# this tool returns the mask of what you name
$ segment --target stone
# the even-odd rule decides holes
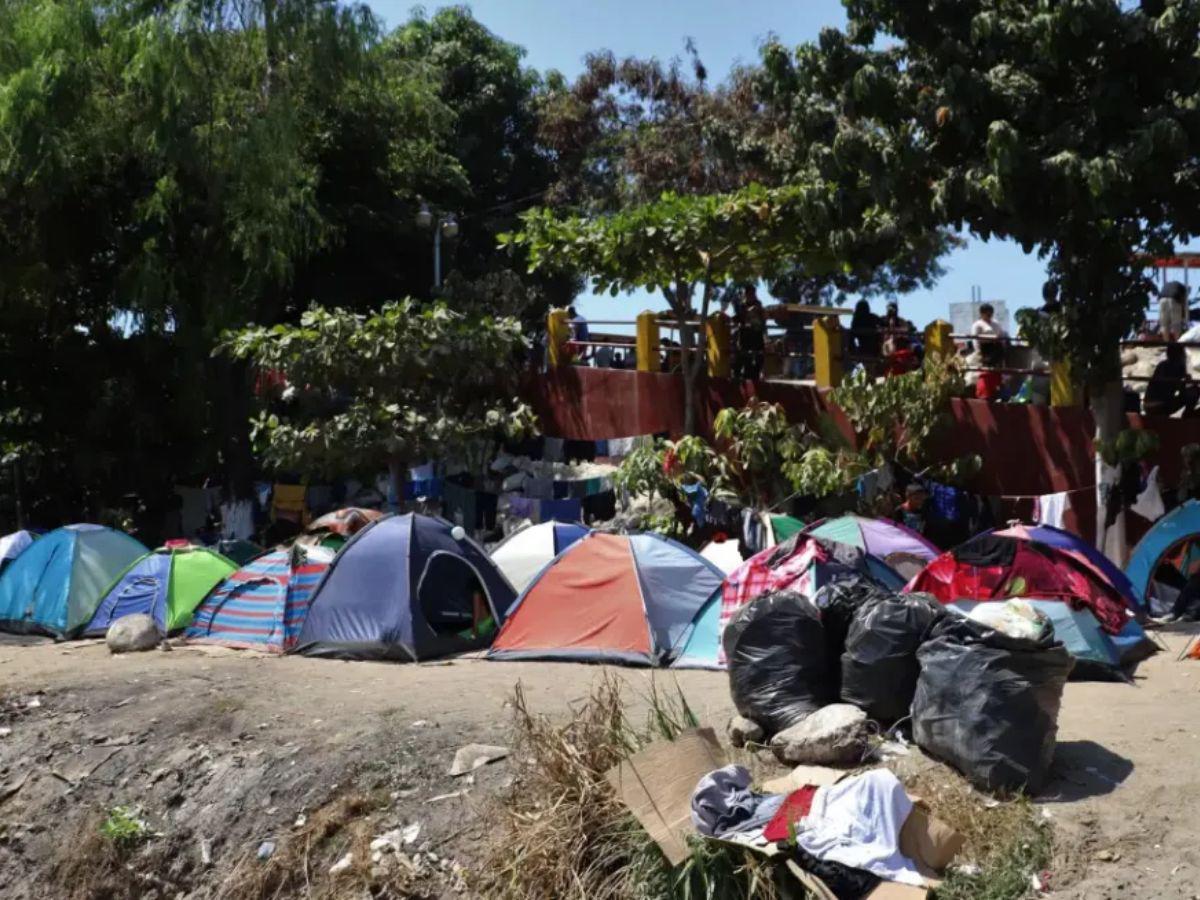
[[[509,755],[509,748],[499,746],[476,744],[470,744],[460,748],[456,753],[448,775],[455,776],[461,776],[490,763],[503,759]]]
[[[807,716],[800,722],[776,734],[769,744],[778,761],[791,764],[854,766],[862,762],[868,739],[868,719],[866,713],[857,707],[849,704],[831,704]]]
[[[765,735],[763,727],[753,721],[736,714],[730,721],[727,729],[730,741],[733,747],[740,748],[748,744],[761,744]]]
[[[109,628],[106,635],[106,643],[111,653],[137,652],[155,649],[159,644],[161,637],[156,624],[151,616],[139,613],[122,617],[113,623]]]
[[[348,852],[330,867],[329,874],[335,876],[348,870],[353,864],[354,857],[352,852]]]
[[[276,844],[272,841],[265,841],[260,844],[256,854],[257,858],[261,861],[269,860],[275,854]]]

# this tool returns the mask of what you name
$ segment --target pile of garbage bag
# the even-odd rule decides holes
[[[1073,665],[1072,656],[1054,639],[1052,627],[1038,629],[1035,637],[1015,637],[963,616],[951,615],[941,619],[917,653],[921,671],[912,705],[914,739],[922,749],[959,769],[977,788],[1036,793],[1044,784],[1049,773],[1056,743],[1057,721],[1064,687]]]
[[[769,735],[784,730],[837,698],[830,681],[825,632],[820,612],[805,595],[788,591],[764,595],[741,608],[726,627],[722,637],[733,700],[739,714],[760,725]]]

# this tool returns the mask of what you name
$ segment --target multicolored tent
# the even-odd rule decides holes
[[[588,533],[590,529],[583,524],[550,521],[522,528],[510,535],[492,550],[491,558],[517,594],[522,593],[539,573],[559,554]]]
[[[725,668],[725,663],[721,641],[724,628],[740,608],[763,594],[787,589],[812,596],[826,584],[853,577],[866,577],[891,590],[899,590],[904,580],[882,561],[859,548],[800,533],[784,543],[760,552],[726,577],[720,594],[712,598],[697,615],[688,637],[673,665],[679,668]]]
[[[578,540],[539,575],[515,603],[488,656],[491,660],[543,659],[664,665],[682,644],[702,607],[718,593],[724,573],[687,547],[656,534],[616,535],[593,532]]]
[[[22,633],[45,633],[60,639],[73,638],[89,622],[106,590],[123,571],[150,551],[138,541],[119,531],[93,524],[78,524],[57,529],[36,540],[0,576],[0,630]]]
[[[231,574],[209,593],[195,612],[192,623],[185,632],[187,641],[279,653],[285,653],[294,646],[308,611],[312,594],[333,558],[332,552],[321,548],[292,547],[273,551],[257,558]]]
[[[1113,635],[1120,633],[1130,616],[1129,606],[1119,591],[1087,565],[1065,552],[1043,543],[985,533],[938,557],[915,577],[905,589],[930,593],[943,603],[965,600],[997,600],[1013,598],[1057,600],[1088,608],[1105,631]]]
[[[29,530],[20,530],[10,534],[0,537],[0,573],[27,548],[31,546],[37,535]]]
[[[1125,570],[1138,603],[1146,604],[1157,571],[1164,562],[1171,562],[1179,571],[1181,578],[1187,579],[1200,570],[1200,501],[1190,499],[1159,519],[1142,538],[1134,549]]]
[[[514,598],[514,591],[484,551],[457,527],[443,519],[414,514],[381,517],[353,536],[335,559],[313,597],[296,649],[299,653],[330,658],[414,661],[486,647]]]
[[[857,547],[878,558],[903,575],[910,577],[942,552],[923,536],[903,525],[886,519],[876,519],[848,514],[815,522],[804,530],[806,534]]]
[[[236,563],[205,547],[184,546],[159,549],[142,557],[127,569],[106,592],[90,621],[83,631],[85,637],[104,635],[113,622],[127,615],[140,613],[152,616],[162,633],[168,634],[186,627],[191,621],[195,610],[213,588],[237,569]]]
[[[1002,537],[1010,537],[1020,540],[1039,542],[1062,551],[1093,571],[1118,591],[1134,609],[1144,610],[1144,604],[1138,596],[1127,576],[1106,556],[1074,533],[1046,525],[1036,525],[1016,524],[1002,530],[990,532]]]

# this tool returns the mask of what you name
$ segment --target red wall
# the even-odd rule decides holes
[[[1094,484],[1093,419],[1086,407],[1051,408],[956,399],[952,404],[955,423],[946,440],[945,457],[977,452],[984,459],[984,468],[973,488],[983,495],[1039,495],[1087,487]],[[676,437],[683,433],[683,384],[678,375],[582,367],[571,367],[533,375],[527,392],[547,435],[577,439],[600,439],[666,432]],[[810,386],[777,382],[754,383],[712,379],[701,389],[701,423],[706,431],[718,410],[756,398],[781,404],[793,419],[814,424],[822,413],[831,411],[822,392]],[[1200,441],[1200,421],[1129,416],[1131,425],[1158,431],[1163,446],[1159,456],[1163,485],[1173,485],[1178,477],[1181,445]],[[1071,499],[1090,522],[1094,499],[1085,492]],[[837,410],[831,410],[845,431],[845,420]]]

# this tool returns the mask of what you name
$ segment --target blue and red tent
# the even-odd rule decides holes
[[[265,554],[237,570],[213,589],[196,610],[193,621],[185,633],[188,641],[285,654],[295,646],[306,617],[312,595],[332,560],[332,552],[323,548],[295,546]]]

